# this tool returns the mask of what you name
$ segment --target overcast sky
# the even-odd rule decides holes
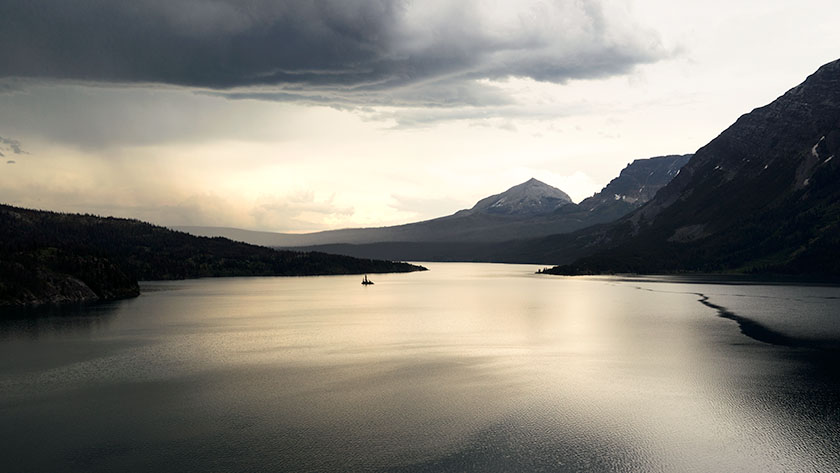
[[[430,0],[414,1],[356,0],[0,0],[0,202],[35,208],[138,218],[165,225],[210,225],[293,232],[402,223],[446,215],[533,177],[565,190],[577,202],[599,190],[633,159],[694,152],[749,110],[767,104],[827,62],[840,58],[840,3],[835,0],[591,0]]]

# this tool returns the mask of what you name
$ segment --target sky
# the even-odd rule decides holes
[[[835,0],[588,0],[393,0],[0,0],[0,203],[42,209],[136,218],[167,226],[202,225],[285,232],[391,225],[447,215],[533,177],[565,191],[577,202],[597,192],[634,159],[695,152],[748,111],[771,102],[826,63],[840,58],[840,3]]]

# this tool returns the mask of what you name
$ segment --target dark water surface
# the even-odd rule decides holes
[[[361,287],[359,277],[215,279],[143,284],[144,295],[133,300],[24,318],[6,311],[0,325],[0,471],[672,471],[840,471],[840,287],[770,285],[729,285],[618,278],[565,278],[535,275],[533,266],[473,264],[429,264],[431,272],[374,276],[375,286]]]

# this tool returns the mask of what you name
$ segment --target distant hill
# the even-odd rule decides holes
[[[406,272],[426,269],[415,265],[323,254],[276,250],[218,238],[199,237],[134,220],[39,211],[0,205],[0,306],[104,300],[135,296],[139,293],[137,281],[226,276],[287,276]]]
[[[643,207],[613,224],[579,233],[556,242],[573,251],[593,253],[573,263],[553,269],[558,274],[621,272],[652,273],[691,271],[717,272],[773,273],[840,277],[840,102],[840,64],[839,60],[825,65],[799,85],[770,104],[742,116],[734,124],[697,152],[676,177]]]
[[[641,206],[676,175],[691,155],[685,155],[640,159],[630,164],[600,192],[578,204],[574,204],[565,192],[535,179],[531,179],[504,192],[482,199],[469,209],[459,211],[452,215],[425,221],[389,227],[338,230],[299,235],[249,231],[229,228],[199,227],[174,227],[180,230],[203,236],[222,236],[236,240],[276,247],[314,249],[343,254],[352,253],[356,245],[365,245],[369,254],[379,254],[375,248],[389,248],[384,254],[402,254],[398,249],[415,248],[421,251],[405,253],[407,259],[412,259],[411,255],[424,254],[428,260],[443,251],[450,256],[440,257],[447,260],[475,260],[466,242],[479,244],[542,236],[569,232],[595,224],[614,220]],[[446,249],[447,245],[457,249],[457,253]]]

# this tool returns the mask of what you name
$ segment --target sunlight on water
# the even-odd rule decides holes
[[[608,278],[564,278],[536,275],[531,265],[429,264],[432,272],[374,276],[375,286],[363,287],[358,276],[299,278],[249,278],[146,283],[141,298],[62,314],[44,314],[36,318],[11,317],[0,324],[0,432],[5,440],[0,452],[12,471],[215,470],[282,471],[828,471],[840,468],[837,354],[839,288],[781,286],[738,286]],[[797,343],[775,346],[740,333],[746,319]],[[736,318],[721,317],[717,305],[731,312]]]

